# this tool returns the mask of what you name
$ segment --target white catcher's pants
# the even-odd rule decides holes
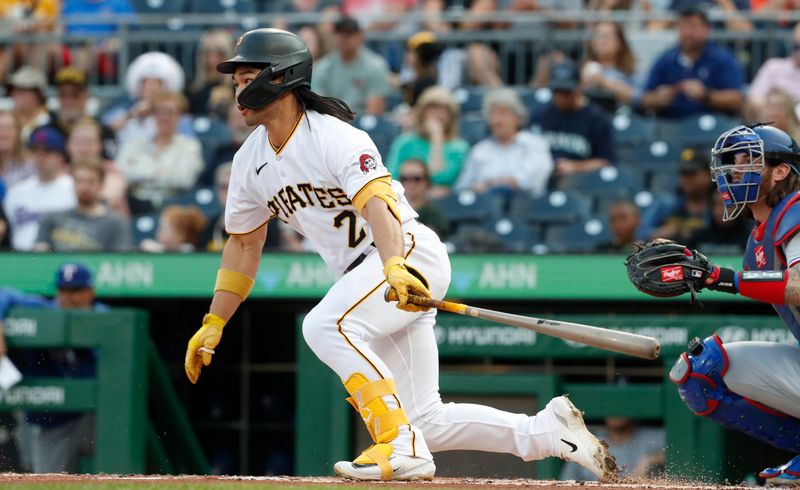
[[[306,341],[315,354],[344,381],[354,373],[361,373],[371,381],[383,378],[394,378],[398,390],[400,407],[404,409],[411,423],[411,429],[401,427],[398,437],[392,443],[397,454],[416,456],[432,460],[431,451],[458,450],[476,450],[514,454],[527,461],[540,459],[558,454],[559,440],[558,426],[552,411],[547,407],[536,415],[513,414],[482,405],[442,403],[439,393],[438,349],[433,330],[436,312],[412,313],[397,309],[394,303],[385,303],[383,296],[386,285],[379,254],[374,250],[360,265],[337,281],[318,305],[306,315],[303,325],[303,333]],[[418,270],[428,280],[433,298],[444,298],[450,280],[450,263],[444,246],[432,230],[413,221],[403,225],[407,263]],[[394,397],[383,396],[390,409],[398,408],[398,401]]]

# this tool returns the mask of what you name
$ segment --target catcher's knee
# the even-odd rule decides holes
[[[672,368],[669,375],[671,380],[678,385],[678,392],[682,399],[695,414],[708,417],[726,427],[744,432],[754,438],[780,448],[800,453],[800,420],[732,392],[725,383],[724,376],[729,367],[729,360],[721,339],[715,334],[701,342],[695,338],[689,345],[688,352],[683,352]]]

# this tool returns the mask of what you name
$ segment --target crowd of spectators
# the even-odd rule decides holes
[[[44,2],[2,2],[0,17],[22,35],[0,45],[0,77],[6,90],[0,116],[0,246],[22,251],[132,251],[164,252],[219,251],[226,240],[222,217],[231,159],[250,131],[236,107],[230,81],[216,71],[216,64],[230,56],[241,27],[200,30],[188,65],[157,49],[142,53],[120,68],[119,24],[136,23],[137,13],[268,13],[276,26],[294,30],[308,43],[315,59],[313,90],[345,100],[357,114],[356,124],[372,135],[390,172],[406,186],[406,195],[425,221],[446,238],[457,237],[461,225],[482,226],[489,234],[524,236],[525,246],[513,251],[627,252],[633,240],[657,236],[730,248],[728,242],[746,233],[747,223],[723,223],[708,172],[708,150],[716,134],[737,122],[769,121],[798,138],[800,127],[795,107],[800,96],[800,25],[793,30],[787,55],[769,59],[760,66],[743,67],[736,53],[710,39],[714,30],[750,32],[758,26],[742,13],[792,10],[793,1],[706,0],[702,1],[600,0],[556,2],[541,0],[250,1],[173,3],[119,0],[55,0]],[[580,10],[603,12],[627,10],[647,14],[625,22],[576,20],[575,16],[550,17],[550,28],[581,30],[588,35],[581,51],[547,47],[533,60],[502,56],[505,46],[478,35],[479,31],[533,29],[529,14],[516,21],[512,14]],[[675,30],[676,43],[644,58],[628,38],[631,31]],[[302,238],[278,223],[271,223],[268,249],[306,250]],[[44,32],[83,36],[80,43],[33,42],[27,34]],[[105,74],[120,74],[117,96],[92,94]],[[684,126],[687,119],[712,128],[702,141]],[[577,248],[553,246],[554,237],[563,238],[567,226]],[[393,33],[400,42],[372,42],[373,33]],[[456,31],[477,34],[457,43],[444,41]],[[298,21],[300,14],[312,14],[317,22]],[[462,246],[454,239],[454,250],[481,251]],[[554,208],[563,208],[559,219],[551,219]],[[458,20],[439,14],[462,13]],[[546,207],[549,219],[538,215]]]

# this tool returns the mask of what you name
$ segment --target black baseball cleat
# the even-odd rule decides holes
[[[589,470],[602,481],[616,480],[618,474],[618,469],[614,457],[609,453],[607,444],[596,437],[587,429],[582,416],[582,412],[575,407],[566,395],[564,395],[553,399],[550,403],[558,422],[561,444],[559,457],[564,460],[576,463]]]

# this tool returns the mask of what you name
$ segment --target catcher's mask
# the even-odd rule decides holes
[[[240,92],[237,102],[242,106],[251,109],[258,109],[271,103],[287,92],[299,86],[310,86],[312,70],[312,57],[309,49],[301,39],[292,33],[277,29],[263,28],[249,31],[239,38],[232,58],[218,65],[217,70],[222,73],[233,73],[238,66],[252,66],[261,69],[259,75]],[[282,75],[282,81],[276,81]]]
[[[762,178],[761,173],[765,166],[764,157],[764,143],[760,136],[751,128],[746,126],[738,126],[720,135],[711,151],[711,175],[716,184],[725,206],[723,216],[724,221],[732,220],[739,216],[748,203],[757,202]]]

